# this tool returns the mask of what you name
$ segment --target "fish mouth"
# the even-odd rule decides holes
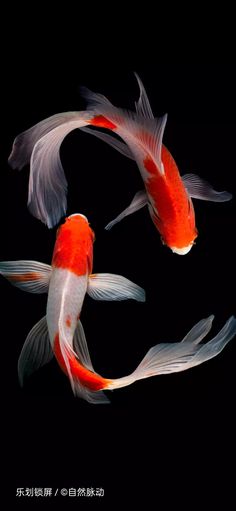
[[[193,243],[189,244],[188,246],[180,248],[175,247],[171,247],[171,249],[173,253],[177,253],[179,255],[184,255],[188,253],[191,249],[193,245]]]

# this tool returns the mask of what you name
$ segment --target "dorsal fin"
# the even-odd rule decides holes
[[[135,106],[137,114],[147,118],[153,119],[154,117],[146,91],[142,82],[140,78],[137,73],[134,73],[136,78],[137,79],[140,91],[140,95],[139,99],[136,103],[135,101]]]
[[[149,109],[150,107],[147,96],[144,96],[144,88],[142,91],[141,99],[137,108],[141,110],[138,113],[118,108],[112,105],[105,97],[100,94],[96,94],[88,89],[83,90],[84,94],[82,95],[87,98],[89,110],[93,110],[95,115],[101,115],[116,125],[118,129],[126,130],[128,134],[134,137],[141,146],[144,151],[147,151],[154,160],[160,173],[164,175],[164,169],[161,160],[162,143],[164,131],[167,119],[167,114],[159,118],[154,118]],[[130,149],[134,143],[135,145],[135,140],[129,143]],[[147,115],[144,116],[144,111],[147,111]]]

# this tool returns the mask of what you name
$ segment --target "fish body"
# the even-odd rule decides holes
[[[146,190],[149,201],[148,204],[150,215],[161,236],[163,243],[170,247],[173,252],[184,255],[190,250],[198,234],[195,223],[195,215],[192,201],[185,188],[182,181],[175,161],[170,153],[164,145],[162,145],[162,160],[165,171],[164,176],[159,173],[154,163],[147,157],[144,161],[144,167],[150,175],[146,176],[144,180]]]
[[[82,92],[88,101],[88,110],[79,112],[68,112],[57,114],[42,121],[28,130],[16,137],[9,160],[11,167],[20,169],[30,161],[30,177],[29,182],[28,205],[32,214],[50,227],[56,225],[62,216],[66,214],[67,202],[66,198],[67,190],[67,184],[59,153],[60,146],[65,136],[71,131],[77,128],[94,135],[110,145],[127,157],[135,160],[140,171],[144,184],[144,190],[137,193],[129,206],[111,222],[105,227],[108,229],[125,217],[147,205],[152,219],[161,236],[162,240],[173,252],[183,255],[190,251],[198,234],[195,223],[195,215],[191,198],[219,202],[229,201],[233,196],[227,192],[217,192],[206,181],[194,174],[187,174],[181,177],[175,160],[163,143],[163,135],[168,115],[155,119],[146,92],[140,78],[136,75],[140,91],[140,98],[135,104],[136,112],[127,111],[114,107],[106,97],[83,88]],[[110,135],[94,128],[104,128],[108,130]],[[120,137],[115,139],[114,134]]]
[[[48,293],[46,316],[39,321],[32,329],[28,335],[19,358],[18,369],[20,384],[37,369],[49,361],[54,355],[63,372],[68,376],[74,393],[90,402],[108,402],[107,398],[100,389],[105,388],[110,383],[109,379],[104,378],[94,371],[90,357],[80,317],[83,304],[86,293],[96,300],[117,300],[134,299],[141,302],[145,302],[145,293],[143,289],[124,277],[108,273],[98,274],[92,274],[94,233],[91,228],[86,217],[80,214],[73,214],[66,219],[64,224],[59,227],[53,254],[51,266],[34,261],[9,261],[0,263],[0,273],[14,285],[26,291],[36,293]]]
[[[104,117],[96,116],[90,120],[91,126],[108,127],[112,119],[112,131],[121,137],[129,147],[139,168],[144,183],[145,189],[144,193],[148,207],[150,215],[156,227],[161,235],[162,241],[174,252],[180,254],[186,254],[191,248],[198,234],[195,223],[195,214],[191,198],[188,193],[181,178],[177,165],[173,157],[169,151],[162,143],[162,137],[166,120],[165,116],[159,121],[153,119],[146,123],[138,114],[132,115],[131,121],[126,113],[120,114],[117,108],[113,110],[104,108]],[[109,116],[107,124],[105,116]],[[155,128],[159,125],[159,130]]]
[[[54,354],[62,370],[70,377],[73,389],[77,380],[86,388],[94,390],[98,390],[105,385],[105,380],[93,372],[88,370],[82,363],[74,351],[73,344],[73,340],[82,309],[84,299],[87,291],[89,278],[92,272],[93,260],[93,248],[94,234],[88,223],[86,218],[81,215],[73,215],[68,217],[65,223],[59,230],[56,241],[52,261],[52,271],[49,286],[47,306],[47,321],[50,340]]]

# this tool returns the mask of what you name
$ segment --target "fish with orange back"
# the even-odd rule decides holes
[[[73,391],[76,395],[80,395],[89,401],[102,401],[106,400],[102,393],[94,394],[94,390],[102,389],[101,378],[93,370],[80,317],[83,302],[86,293],[96,300],[120,300],[133,299],[141,302],[145,302],[145,293],[143,289],[124,277],[108,273],[92,274],[94,234],[85,216],[80,214],[75,214],[68,217],[58,230],[51,266],[46,264],[34,261],[14,261],[0,262],[0,274],[10,281],[13,285],[23,290],[34,293],[41,293],[48,292],[47,309],[46,315],[33,327],[26,340],[19,359],[19,378],[21,383],[35,370],[50,360],[54,354],[61,368],[69,377]]]
[[[30,161],[30,172],[28,202],[29,208],[32,214],[50,227],[54,226],[66,212],[67,204],[67,184],[59,153],[60,145],[67,134],[75,128],[79,128],[96,136],[104,141],[126,156],[136,161],[144,183],[144,190],[137,193],[129,206],[111,222],[105,227],[109,229],[125,217],[147,205],[154,224],[161,236],[162,241],[175,253],[183,255],[190,251],[198,234],[195,222],[195,217],[192,198],[216,202],[223,202],[231,199],[232,195],[226,191],[220,192],[215,191],[205,180],[194,174],[187,174],[181,177],[176,163],[170,152],[163,143],[163,136],[167,118],[167,114],[160,118],[154,118],[146,92],[140,78],[136,75],[140,90],[140,96],[136,104],[136,112],[124,110],[114,107],[106,97],[83,88],[82,92],[89,102],[88,111],[60,113],[46,119],[16,137],[9,160],[11,167],[20,169]],[[124,142],[113,136],[94,129],[94,127],[104,128],[119,136]]]
[[[127,386],[138,380],[161,374],[165,374],[182,371],[200,364],[218,355],[224,347],[236,334],[236,319],[232,316],[217,335],[205,344],[200,344],[211,328],[213,316],[198,322],[180,343],[160,343],[150,349],[136,369],[129,375],[117,379],[106,378],[97,373],[93,367],[80,317],[86,291],[93,298],[99,300],[116,300],[133,299],[142,302],[146,299],[143,289],[122,276],[109,274],[92,274],[94,234],[83,214],[76,214],[68,217],[63,225],[59,228],[53,254],[52,265],[31,261],[9,261],[0,263],[0,274],[20,289],[34,293],[43,293],[48,292],[47,309],[46,315],[33,327],[27,337],[20,355],[18,365],[19,380],[21,384],[35,371],[55,357],[60,367],[69,379],[74,394],[93,404],[108,403],[109,401],[103,390],[111,390]]]

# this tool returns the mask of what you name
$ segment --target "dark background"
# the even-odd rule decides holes
[[[1,278],[1,308],[4,346],[7,352],[1,362],[7,374],[2,391],[6,399],[7,413],[12,430],[5,435],[14,474],[12,480],[13,494],[16,487],[104,487],[107,499],[132,499],[150,494],[156,503],[164,491],[167,501],[173,493],[177,504],[183,501],[187,486],[195,496],[202,488],[217,494],[225,478],[227,490],[231,484],[229,467],[234,448],[233,433],[235,422],[233,415],[235,376],[235,338],[218,357],[198,367],[182,373],[151,378],[108,394],[111,405],[94,406],[74,398],[69,383],[54,361],[34,375],[21,391],[17,378],[17,360],[27,334],[32,327],[45,313],[47,295],[31,295],[14,288]],[[66,137],[61,149],[61,157],[68,181],[68,213],[81,212],[87,216],[96,235],[94,247],[94,271],[122,274],[145,288],[147,296],[145,305],[134,302],[113,303],[97,302],[86,296],[81,317],[95,370],[106,377],[120,377],[134,370],[148,349],[159,342],[180,341],[196,322],[215,313],[212,335],[218,332],[230,315],[235,313],[235,225],[235,200],[222,204],[194,201],[199,236],[193,250],[184,257],[172,254],[170,250],[164,247],[146,209],[127,218],[110,232],[104,231],[104,226],[127,206],[142,183],[136,164],[95,138],[76,130]],[[79,95],[79,86],[84,85],[107,96],[117,106],[132,108],[138,96],[138,87],[132,72],[137,71],[144,83],[155,115],[169,114],[164,141],[176,160],[181,173],[195,172],[206,179],[218,190],[229,190],[236,196],[235,163],[235,83],[233,65],[204,65],[194,62],[149,67],[132,63],[126,68],[98,68],[51,61],[46,70],[43,57],[24,66],[24,60],[7,74],[7,90],[1,101],[7,112],[1,151],[1,260],[30,259],[50,263],[57,229],[49,230],[30,215],[27,208],[28,167],[19,172],[9,169],[7,159],[15,136],[44,118],[59,112],[83,109],[85,105]]]

